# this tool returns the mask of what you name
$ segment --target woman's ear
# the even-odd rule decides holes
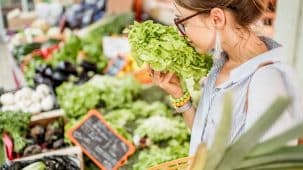
[[[219,30],[223,29],[223,26],[224,28],[226,22],[226,18],[225,15],[224,10],[223,10],[219,8],[213,8],[210,12],[210,16],[212,23],[214,27],[214,29]]]

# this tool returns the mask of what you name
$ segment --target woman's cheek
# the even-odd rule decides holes
[[[213,43],[214,39],[212,31],[211,31],[207,29],[195,27],[191,27],[187,29],[187,32],[186,32],[189,39],[194,45],[197,49],[198,48],[201,53],[206,53],[210,51],[213,47]]]

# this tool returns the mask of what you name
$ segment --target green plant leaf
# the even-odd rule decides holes
[[[263,165],[267,165],[269,164],[274,165],[280,163],[285,163],[298,162],[298,161],[302,163],[303,161],[303,146],[292,146],[288,147],[285,147],[269,154],[259,156],[255,157],[249,158],[243,162],[241,164],[238,168],[240,169],[260,166]]]
[[[263,165],[258,166],[250,168],[235,169],[238,170],[302,170],[303,168],[303,162],[301,161],[297,161],[295,162],[289,162],[285,163],[283,162],[279,163],[275,163]]]
[[[209,150],[205,168],[205,170],[214,170],[218,164],[222,159],[227,148],[228,148],[230,137],[231,130],[232,116],[232,99],[230,94],[227,94],[224,99],[224,109],[220,123],[220,125],[217,130],[214,142],[210,150]]]
[[[204,144],[200,144],[198,148],[195,156],[193,160],[192,164],[190,168],[190,170],[205,170],[204,168],[206,164],[207,158],[207,146]]]
[[[260,155],[271,152],[283,146],[288,142],[292,140],[297,139],[302,136],[303,136],[303,124],[298,124],[298,125],[277,136],[262,143],[257,145],[252,151],[249,155],[251,157]]]
[[[277,120],[282,114],[287,107],[289,106],[291,99],[288,97],[279,97],[268,109],[253,126],[252,128],[247,131],[247,133],[243,134],[235,143],[230,146],[225,154],[223,159],[218,166],[217,170],[229,170],[235,168],[233,167],[237,167],[244,158],[251,150],[251,149],[255,147],[259,140],[266,132]]]

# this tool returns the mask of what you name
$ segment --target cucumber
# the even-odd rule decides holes
[[[46,165],[42,162],[37,162],[33,163],[23,168],[22,170],[45,170],[46,169]]]

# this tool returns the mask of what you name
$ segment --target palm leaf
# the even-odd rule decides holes
[[[236,167],[239,169],[251,168],[256,167],[262,165],[266,165],[271,164],[273,165],[278,164],[284,162],[290,163],[291,162],[303,162],[303,146],[292,146],[290,147],[285,147],[276,151],[272,153],[259,156],[250,158],[248,158],[242,162],[240,166]]]
[[[253,126],[253,127],[240,137],[235,143],[230,146],[224,156],[224,158],[219,164],[217,170],[230,170],[239,165],[244,158],[251,150],[251,149],[255,147],[259,140],[266,132],[272,125],[279,118],[290,103],[290,98],[286,97],[279,97],[268,109],[261,117]]]
[[[195,156],[191,166],[190,169],[191,170],[204,170],[205,165],[206,161],[207,153],[207,148],[205,144],[200,144],[197,151],[196,156]],[[198,155],[200,156],[197,156]]]
[[[214,170],[220,161],[221,161],[228,146],[230,137],[231,130],[232,114],[232,104],[231,95],[227,94],[224,99],[224,109],[221,120],[220,121],[220,125],[216,131],[215,139],[213,144],[211,148],[208,153],[205,169],[206,170]]]
[[[234,170],[302,170],[303,168],[303,163],[302,161],[298,162],[298,161],[296,162],[285,162],[269,164],[258,166],[253,167],[249,168],[237,169]]]
[[[302,136],[303,136],[303,124],[301,123],[281,134],[275,137],[257,145],[249,154],[251,157],[260,155],[271,152],[283,146],[288,142],[292,140],[297,139]]]

